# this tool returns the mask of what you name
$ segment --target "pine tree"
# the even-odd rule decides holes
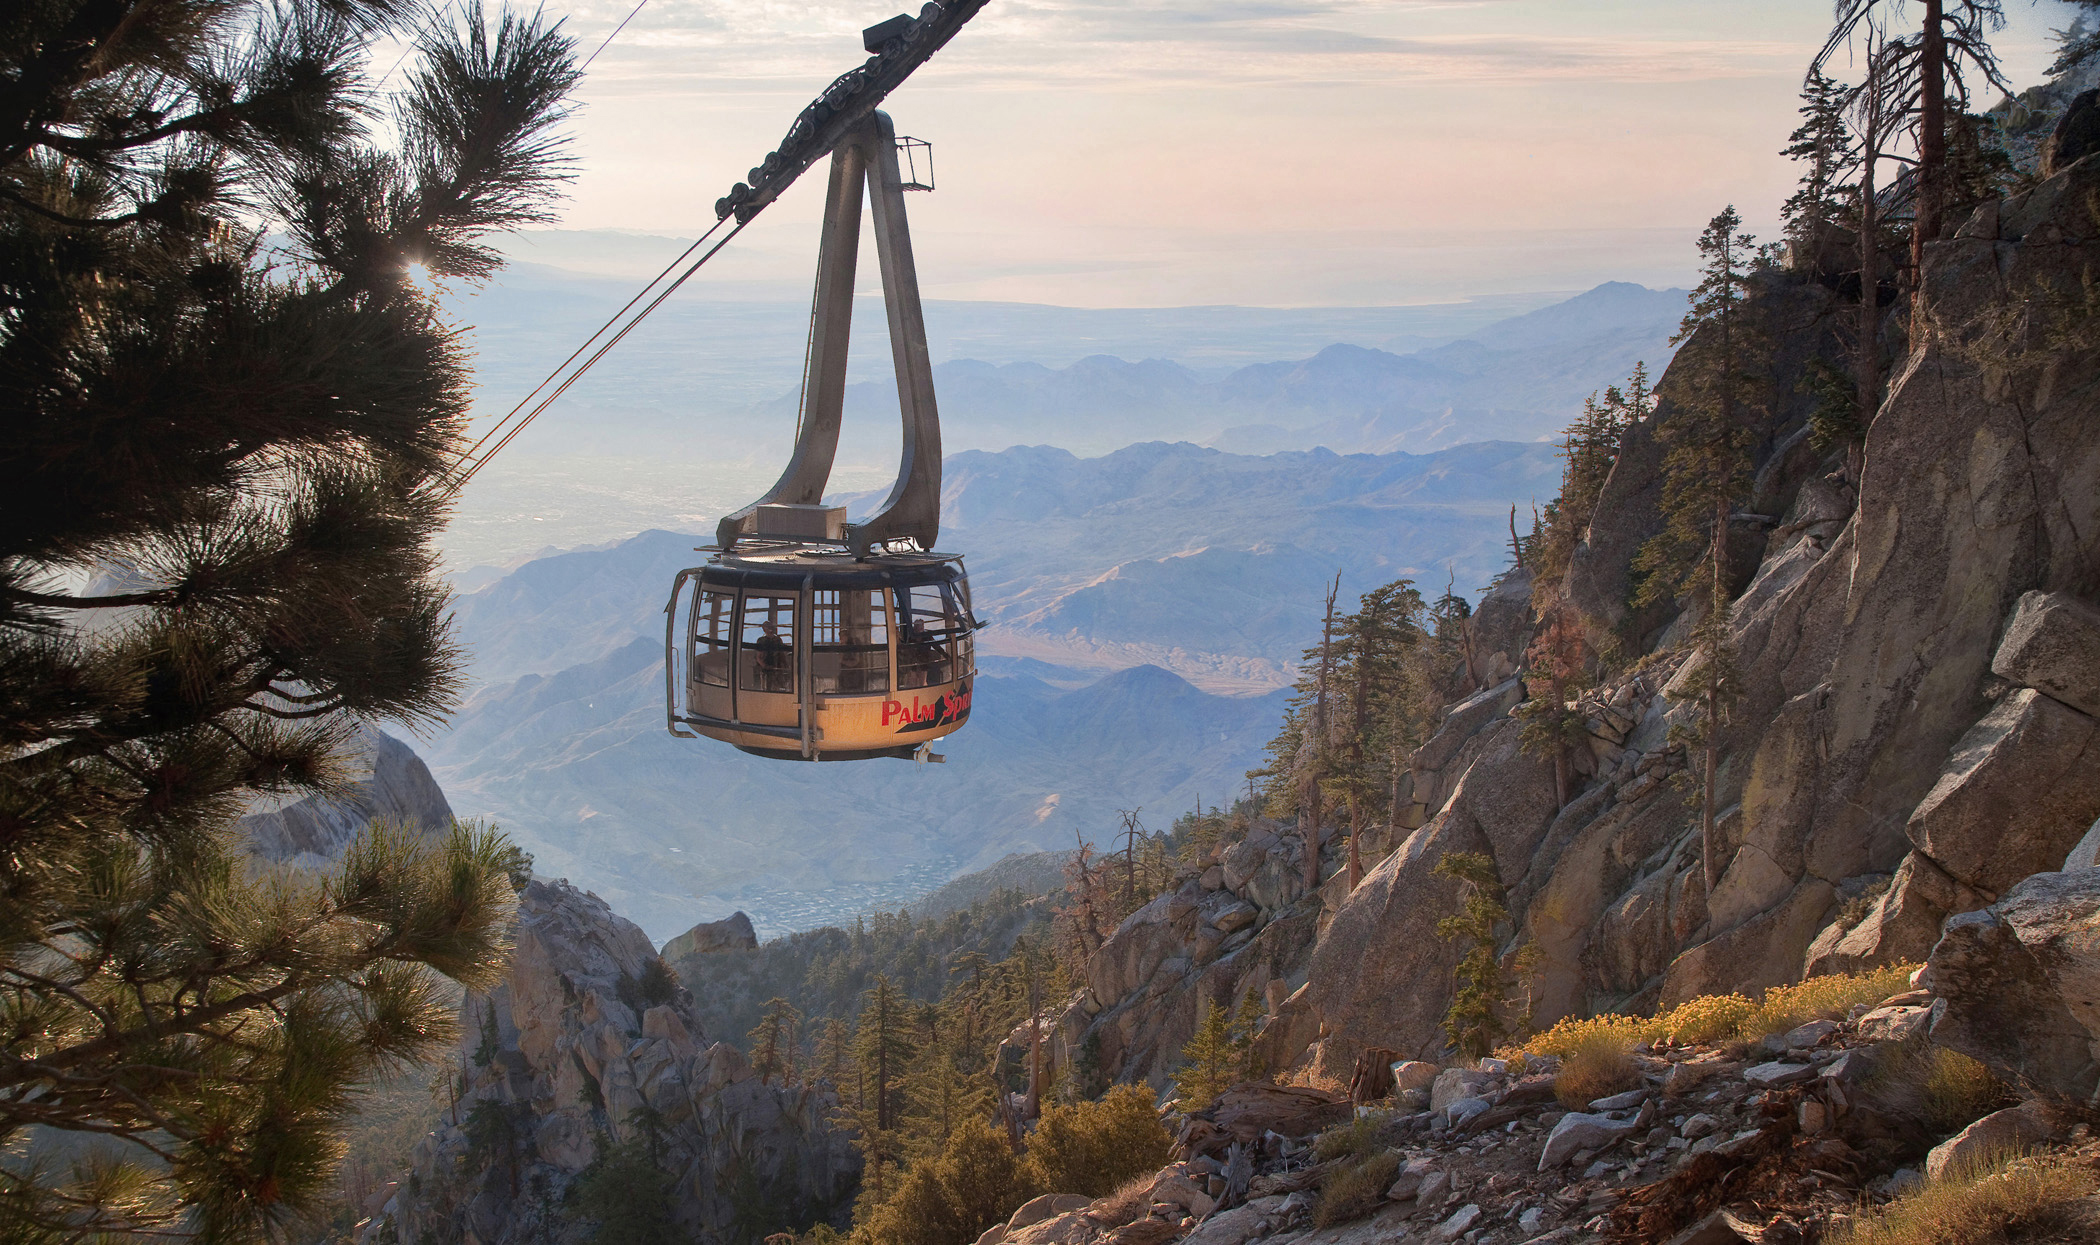
[[[1922,21],[1907,35],[1895,36],[1896,22],[1908,17],[1909,0],[1837,0],[1833,30],[1810,67],[1815,75],[1856,41],[1864,43],[1870,70],[1867,88],[1876,98],[1855,105],[1890,124],[1908,118],[1915,152],[1914,189],[1915,219],[1911,241],[1912,276],[1922,272],[1924,245],[1940,235],[1949,205],[1947,172],[1949,120],[1968,110],[1971,75],[2011,94],[1987,37],[2004,24],[2001,0],[1922,0]],[[1913,286],[1913,337],[1922,338],[1926,308],[1919,288]],[[1870,160],[1876,151],[1872,136],[1865,147]],[[1863,272],[1863,284],[1873,280]]]
[[[1174,1073],[1174,1081],[1184,1114],[1201,1110],[1231,1085],[1240,1061],[1240,1054],[1234,1047],[1230,1014],[1215,1000],[1207,1000],[1202,1018],[1190,1040],[1182,1050],[1183,1066]]]
[[[750,1034],[753,1070],[758,1073],[762,1085],[769,1083],[772,1077],[780,1076],[785,1084],[792,1076],[796,1026],[802,1015],[784,998],[776,997],[769,1000],[759,1024]]]
[[[1437,928],[1440,937],[1467,945],[1455,975],[1456,989],[1443,1026],[1453,1047],[1469,1057],[1485,1057],[1508,1031],[1500,1010],[1508,981],[1496,955],[1496,927],[1509,916],[1500,896],[1502,889],[1493,858],[1483,853],[1452,852],[1442,856],[1432,871],[1433,876],[1459,881],[1462,895],[1462,912],[1440,919]]]
[[[1858,150],[1845,117],[1853,89],[1826,77],[1820,65],[1811,67],[1800,94],[1802,120],[1781,153],[1805,166],[1798,187],[1781,208],[1788,240],[1812,255],[1820,253],[1833,228],[1846,214],[1850,202],[1842,184],[1858,163]]]
[[[2087,28],[2084,14],[2080,14],[2070,28],[2053,32],[2058,44],[2058,54],[2046,71],[2049,76],[2058,77],[2068,74],[2100,54],[2100,28]],[[2065,2],[2090,10],[2100,9],[2100,0],[2065,0]]]
[[[1400,708],[1411,690],[1410,657],[1422,637],[1423,602],[1411,581],[1401,578],[1361,596],[1357,611],[1338,620],[1332,675],[1340,696],[1328,777],[1323,779],[1326,795],[1346,810],[1349,821],[1347,878],[1350,891],[1362,881],[1361,838],[1383,803],[1390,814],[1390,801],[1381,799],[1391,788],[1391,772],[1405,745],[1413,742],[1412,722]],[[1405,740],[1394,739],[1395,732],[1408,736]]]
[[[863,1206],[879,1206],[889,1194],[889,1173],[902,1158],[902,1127],[907,1104],[905,1084],[915,1053],[909,1026],[908,1002],[886,975],[878,975],[873,986],[863,994],[863,1006],[853,1041],[853,1059],[858,1071],[856,1092],[842,1114],[855,1133],[855,1144],[864,1158]]]
[[[1714,218],[1698,243],[1706,263],[1676,340],[1688,343],[1676,366],[1686,381],[1679,404],[1660,430],[1667,450],[1663,499],[1665,530],[1644,545],[1634,563],[1643,578],[1636,599],[1640,605],[1681,598],[1701,611],[1693,638],[1695,672],[1679,684],[1679,694],[1700,706],[1695,724],[1678,734],[1681,741],[1702,750],[1701,838],[1708,895],[1718,883],[1720,861],[1715,831],[1719,730],[1724,711],[1739,693],[1729,624],[1731,596],[1727,570],[1728,525],[1732,504],[1749,489],[1751,433],[1742,415],[1756,392],[1756,381],[1742,372],[1741,362],[1752,338],[1745,312],[1753,238],[1739,231],[1740,219],[1732,206]]]
[[[1231,1047],[1235,1056],[1234,1069],[1234,1082],[1245,1082],[1260,1079],[1266,1072],[1256,1042],[1260,1023],[1264,1017],[1264,1007],[1260,997],[1251,987],[1244,995],[1232,1014],[1229,1034]]]
[[[1589,736],[1585,718],[1578,708],[1571,706],[1571,698],[1586,686],[1587,641],[1574,607],[1557,599],[1541,620],[1526,654],[1525,680],[1527,699],[1512,712],[1521,721],[1520,743],[1525,751],[1554,763],[1557,803],[1564,808],[1571,798],[1571,753],[1587,745]]]
[[[690,1239],[675,1221],[674,1177],[660,1166],[648,1138],[637,1136],[624,1143],[602,1146],[595,1160],[578,1177],[570,1193],[569,1216],[592,1225],[583,1239],[591,1245],[682,1245]]]
[[[254,797],[340,793],[355,720],[437,721],[460,687],[434,539],[448,512],[438,482],[459,445],[470,390],[462,348],[407,273],[413,259],[438,278],[480,279],[496,266],[482,234],[544,218],[562,170],[556,125],[575,77],[568,40],[538,19],[427,21],[401,91],[375,96],[365,45],[424,16],[402,0],[28,0],[0,19],[0,410],[0,932],[0,1140],[99,1138],[103,1158],[0,1165],[0,1238],[251,1237],[273,1232],[328,1191],[357,1084],[433,1054],[452,1038],[453,1010],[436,972],[479,992],[499,979],[513,899],[502,836],[465,826],[433,843],[385,826],[366,833],[328,880],[255,877],[230,825]]]
[[[1644,362],[1636,364],[1625,389],[1608,385],[1601,398],[1594,394],[1586,399],[1583,414],[1564,430],[1560,450],[1564,463],[1560,492],[1546,508],[1547,520],[1536,547],[1535,606],[1544,609],[1557,600],[1576,546],[1586,537],[1600,495],[1617,460],[1626,429],[1651,417],[1654,405]]]

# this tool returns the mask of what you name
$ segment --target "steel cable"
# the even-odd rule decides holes
[[[644,320],[747,226],[749,221],[740,222],[623,325],[529,411],[512,423],[513,418],[605,333],[680,262],[700,246],[730,218],[724,217],[625,305],[487,433],[455,461],[452,478],[443,486],[447,496],[457,493],[490,460],[582,377],[589,369]],[[488,444],[501,431],[501,437]]]

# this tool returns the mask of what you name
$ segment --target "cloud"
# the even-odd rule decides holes
[[[1148,92],[1246,85],[1431,84],[1576,79],[1592,82],[1677,82],[1797,71],[1802,42],[1663,35],[1530,20],[1518,0],[1448,0],[1442,3],[1372,3],[1367,0],[1159,0],[1129,4],[1102,0],[1020,0],[988,6],[939,57],[941,85],[972,90],[1103,89]],[[591,90],[622,94],[688,82],[719,90],[815,90],[859,56],[857,28],[867,11],[859,6],[657,0],[594,66]],[[571,18],[587,46],[596,46],[591,31],[625,14],[591,7]]]

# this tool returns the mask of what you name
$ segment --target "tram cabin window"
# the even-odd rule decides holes
[[[898,590],[898,685],[902,690],[948,683],[957,676],[951,641],[962,628],[959,611],[943,585],[928,584]]]
[[[695,647],[693,667],[697,681],[705,685],[726,688],[729,684],[735,596],[727,592],[708,591],[703,593],[694,617],[694,635]]]
[[[793,596],[766,596],[753,594],[744,598],[741,629],[740,688],[745,691],[795,694],[794,659],[796,600]]]
[[[852,695],[888,692],[890,685],[889,656],[889,611],[883,593],[878,590],[816,590],[813,602],[812,663],[813,691],[822,694]]]

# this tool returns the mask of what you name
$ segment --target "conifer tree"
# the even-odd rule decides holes
[[[1203,1016],[1190,1040],[1182,1050],[1183,1066],[1174,1073],[1174,1080],[1184,1113],[1201,1110],[1233,1083],[1240,1056],[1234,1045],[1230,1013],[1214,999],[1206,1001]]]
[[[873,986],[863,994],[863,1006],[853,1041],[853,1058],[858,1074],[857,1092],[843,1113],[856,1135],[855,1144],[864,1157],[864,1200],[869,1206],[880,1205],[889,1193],[889,1173],[902,1156],[902,1128],[907,1102],[905,1085],[915,1052],[909,1025],[908,1002],[886,975],[878,975]]]
[[[1527,699],[1512,712],[1521,723],[1520,744],[1527,753],[1550,760],[1554,767],[1557,804],[1564,808],[1571,798],[1571,752],[1586,745],[1589,737],[1585,717],[1569,700],[1587,685],[1586,671],[1587,645],[1576,610],[1566,602],[1557,600],[1541,620],[1526,654],[1525,680]]]
[[[1507,1030],[1500,1008],[1508,979],[1496,956],[1496,927],[1509,916],[1501,898],[1501,886],[1493,858],[1483,853],[1453,852],[1445,854],[1432,869],[1432,876],[1456,880],[1461,884],[1462,906],[1460,913],[1440,919],[1437,929],[1440,938],[1464,943],[1467,948],[1455,972],[1456,989],[1443,1026],[1453,1047],[1473,1059],[1489,1054]]]
[[[1701,611],[1693,637],[1695,670],[1680,692],[1700,706],[1696,724],[1678,738],[1702,751],[1700,826],[1708,895],[1719,880],[1719,859],[1715,831],[1719,728],[1723,713],[1739,692],[1729,625],[1731,596],[1726,565],[1730,511],[1749,486],[1751,433],[1743,417],[1758,388],[1741,366],[1753,335],[1744,310],[1755,240],[1740,231],[1740,219],[1732,205],[1712,220],[1698,242],[1705,266],[1675,341],[1687,343],[1673,369],[1685,379],[1679,402],[1659,431],[1667,448],[1663,497],[1664,530],[1641,547],[1634,564],[1642,578],[1635,602],[1644,606],[1678,598]]]
[[[1846,216],[1849,205],[1843,182],[1858,163],[1857,147],[1845,116],[1854,90],[1825,76],[1821,66],[1813,65],[1801,89],[1800,123],[1780,153],[1805,166],[1795,192],[1782,205],[1787,239],[1812,254],[1818,253],[1835,225]]]
[[[1349,822],[1347,881],[1352,892],[1362,879],[1361,839],[1390,787],[1389,768],[1396,764],[1403,748],[1412,742],[1411,720],[1400,709],[1410,692],[1410,658],[1421,637],[1422,599],[1410,580],[1399,579],[1362,595],[1356,611],[1339,619],[1331,677],[1337,683],[1340,715],[1333,729],[1339,738],[1330,762],[1331,774],[1323,780],[1327,795],[1347,811]]]
[[[792,1076],[797,1025],[802,1014],[784,998],[776,996],[769,1001],[759,1024],[750,1034],[753,1070],[758,1073],[762,1085],[769,1083],[772,1077],[780,1076],[785,1084]]]
[[[1265,1073],[1260,1053],[1255,1044],[1260,1023],[1264,1016],[1263,1002],[1257,992],[1250,988],[1244,995],[1232,1014],[1230,1032],[1231,1047],[1235,1056],[1234,1075],[1235,1082],[1246,1082],[1261,1078]]]
[[[1560,450],[1564,463],[1560,492],[1546,508],[1546,522],[1535,552],[1538,574],[1534,590],[1534,606],[1547,609],[1557,599],[1575,547],[1583,540],[1593,518],[1597,502],[1616,462],[1627,429],[1650,418],[1655,407],[1644,362],[1637,362],[1624,390],[1614,385],[1586,399],[1583,414],[1564,430]]]
[[[2071,28],[2053,32],[2058,44],[2058,53],[2046,72],[2052,77],[2066,75],[2100,54],[2100,28],[2088,28],[2082,13],[2074,22]],[[2100,0],[2064,0],[2064,2],[2089,10],[2100,10]]]
[[[248,1238],[274,1232],[328,1189],[357,1084],[439,1050],[455,1022],[439,972],[478,992],[499,979],[513,899],[502,836],[465,826],[432,842],[383,826],[364,835],[327,880],[256,876],[230,827],[253,797],[343,792],[342,750],[360,719],[431,723],[450,708],[460,686],[433,538],[448,514],[439,483],[459,444],[470,390],[461,345],[408,275],[413,260],[438,279],[480,279],[497,264],[482,235],[544,218],[564,170],[556,126],[576,77],[568,39],[538,18],[435,17],[403,0],[25,0],[0,18],[0,504],[0,1141],[24,1157],[0,1166],[0,1238]],[[414,38],[401,89],[375,96],[366,44],[387,31]],[[24,1150],[38,1138],[100,1138],[99,1158],[44,1162]]]
[[[1968,111],[1971,75],[2011,94],[1989,42],[1989,35],[2004,25],[2002,0],[1921,0],[1922,20],[1906,35],[1896,36],[1897,23],[1908,18],[1909,0],[1836,0],[1834,28],[1810,68],[1816,74],[1855,42],[1864,43],[1870,66],[1868,85],[1876,100],[1859,105],[1890,121],[1909,118],[1915,156],[1914,194],[1915,218],[1911,242],[1911,267],[1914,277],[1922,271],[1924,245],[1940,235],[1948,207],[1948,136],[1952,119]],[[1922,336],[1925,308],[1920,289],[1913,285],[1913,336]]]
[[[663,1169],[647,1136],[636,1136],[623,1143],[603,1146],[591,1164],[579,1176],[570,1194],[569,1215],[591,1225],[583,1239],[590,1245],[684,1245],[691,1238],[675,1223],[674,1175]]]

